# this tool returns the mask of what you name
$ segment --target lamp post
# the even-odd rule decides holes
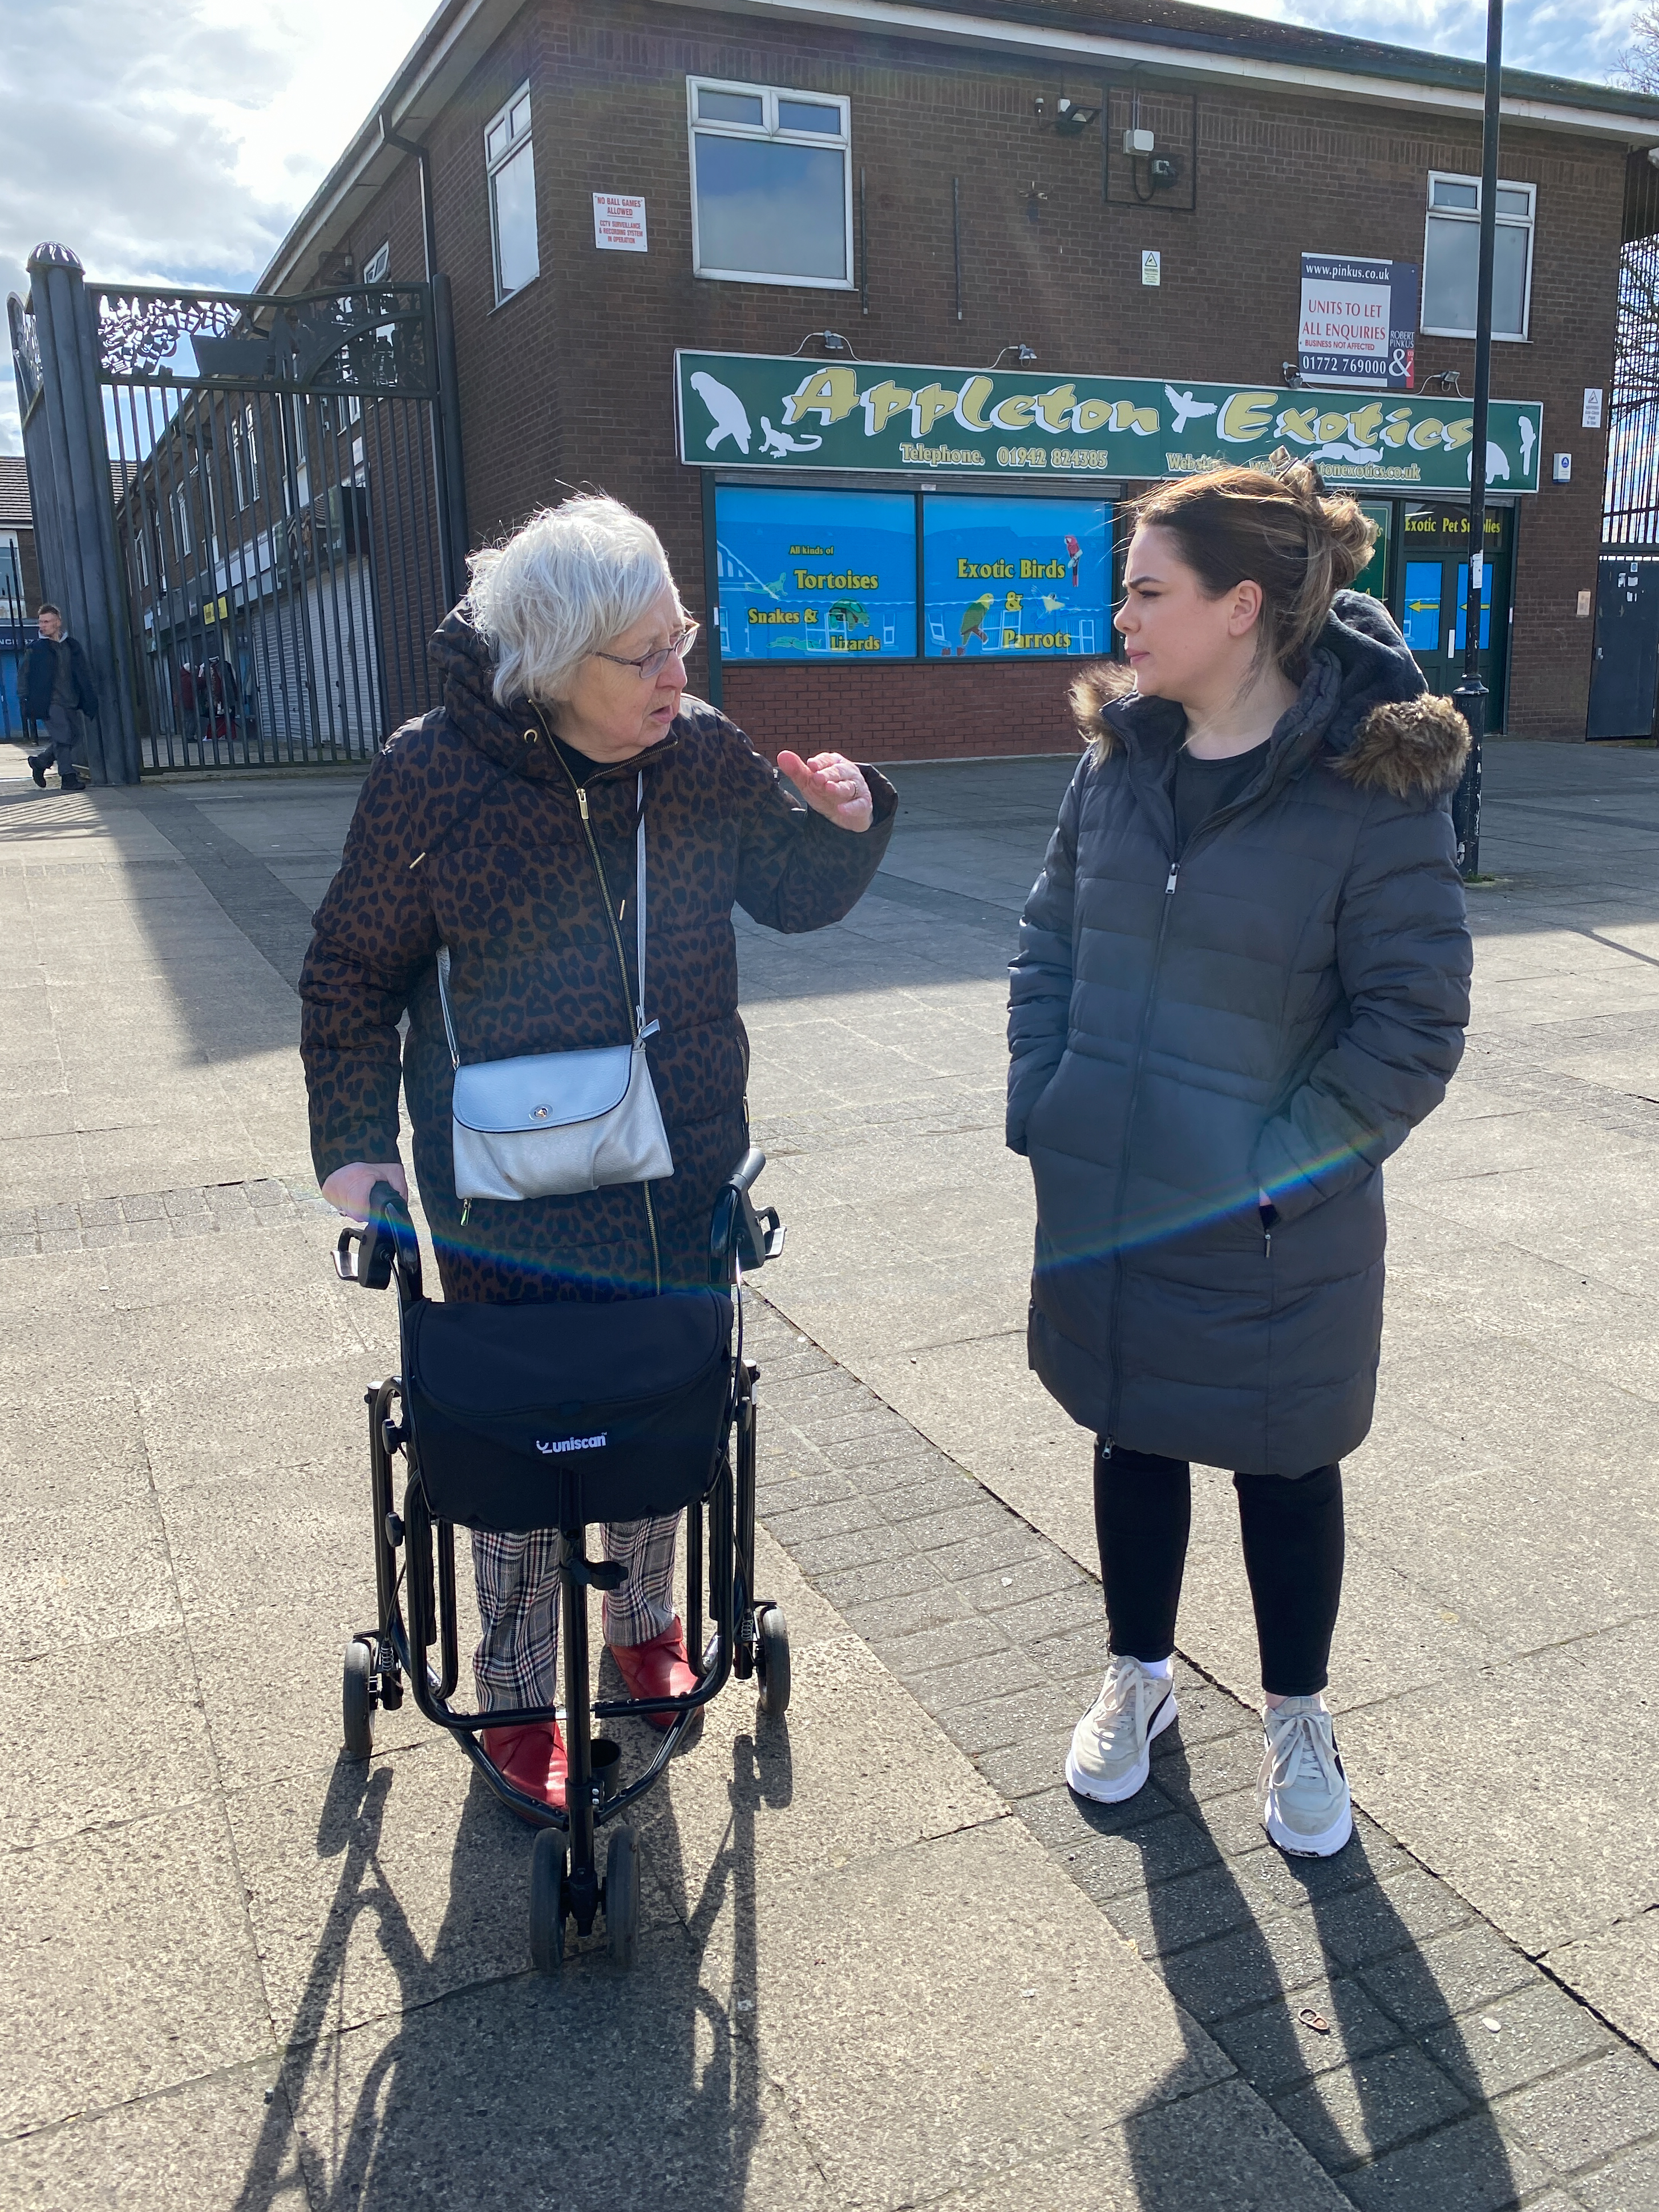
[[[1476,310],[1474,376],[1463,677],[1453,696],[1469,727],[1472,743],[1465,769],[1452,804],[1460,869],[1467,880],[1478,873],[1482,750],[1488,694],[1479,672],[1481,612],[1486,573],[1485,526],[1498,143],[1500,118],[1503,0],[1488,0]]]

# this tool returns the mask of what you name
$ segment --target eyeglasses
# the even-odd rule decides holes
[[[671,659],[677,657],[683,659],[690,654],[700,633],[701,624],[691,623],[676,633],[667,645],[637,658],[627,658],[598,651],[594,655],[618,665],[633,669],[642,680],[653,682]]]

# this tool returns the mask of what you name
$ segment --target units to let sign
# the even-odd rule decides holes
[[[1472,403],[1436,395],[1358,390],[1307,390],[884,363],[805,362],[795,357],[679,351],[675,355],[679,457],[704,467],[877,471],[933,476],[1158,478],[1200,473],[1225,464],[1263,464],[1280,447],[1317,465],[1328,483],[1354,489],[1467,495],[1471,480]],[[1510,493],[1537,490],[1543,410],[1538,403],[1492,402],[1486,459],[1487,484]]]
[[[1323,384],[1353,384],[1408,392],[1413,381],[1419,295],[1418,264],[1304,253],[1302,257],[1301,307],[1298,343],[1298,374]]]

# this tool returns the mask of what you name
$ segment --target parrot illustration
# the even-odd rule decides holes
[[[986,592],[968,605],[963,615],[961,627],[961,643],[957,649],[959,654],[966,652],[969,640],[977,635],[981,644],[986,643],[984,624],[994,602],[994,593]]]
[[[1064,604],[1063,600],[1044,594],[1042,600],[1042,605],[1045,611],[1051,613],[1060,610]]]
[[[1074,589],[1078,585],[1080,563],[1081,548],[1079,540],[1074,536],[1067,534],[1064,541],[1071,565],[1070,581]]]

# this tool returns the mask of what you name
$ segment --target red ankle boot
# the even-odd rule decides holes
[[[503,1778],[520,1791],[557,1809],[565,1808],[568,1755],[556,1722],[482,1731],[484,1753]]]
[[[690,1662],[681,1620],[677,1615],[670,1629],[649,1641],[635,1644],[611,1644],[608,1646],[630,1698],[637,1699],[688,1695],[697,1687],[699,1679]],[[667,1711],[641,1716],[653,1725],[665,1731],[678,1717]]]

